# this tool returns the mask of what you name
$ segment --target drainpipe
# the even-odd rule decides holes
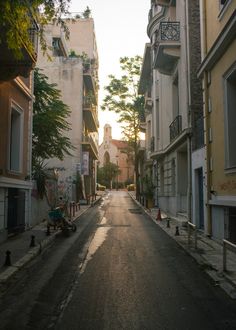
[[[192,162],[191,131],[191,110],[190,81],[189,76],[190,72],[189,51],[188,34],[188,29],[187,31],[188,22],[188,14],[187,16],[188,10],[188,2],[185,0],[185,31],[186,61],[186,72],[187,92],[187,96],[186,107],[188,112],[187,116],[188,116],[188,124],[187,145],[187,159],[188,171],[187,169],[188,175],[187,197],[187,213],[188,221],[192,222],[191,221],[192,217]]]
[[[206,171],[205,175],[206,179],[206,202],[207,224],[207,235],[210,236],[212,235],[212,231],[211,210],[211,206],[209,205],[209,201],[211,198],[211,192],[210,194],[211,186],[210,166],[209,164],[210,156],[209,133],[209,116],[208,99],[209,99],[207,82],[208,76],[207,78],[207,73],[205,70],[203,77],[203,83],[202,81],[203,88],[204,118],[205,137],[206,153]],[[201,23],[201,43],[202,61],[205,57],[207,52],[207,41],[206,34],[207,30],[206,23],[206,0],[200,0]]]

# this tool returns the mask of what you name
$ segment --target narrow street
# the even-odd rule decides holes
[[[0,305],[1,312],[0,317],[1,329],[112,329],[162,329],[174,330],[197,329],[208,330],[236,329],[236,309],[235,302],[229,298],[219,288],[214,286],[210,280],[193,260],[182,249],[145,215],[125,191],[111,191],[104,199],[101,204],[92,208],[78,220],[78,231],[67,238],[59,237],[51,248],[28,267],[9,288],[1,298]]]

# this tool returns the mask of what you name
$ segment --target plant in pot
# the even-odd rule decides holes
[[[153,184],[152,179],[149,175],[145,175],[147,176],[143,177],[143,192],[145,197],[146,203],[146,207],[148,208],[152,208],[154,204],[153,201],[153,191],[154,187]]]

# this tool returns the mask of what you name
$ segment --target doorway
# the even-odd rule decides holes
[[[11,233],[24,231],[25,223],[25,192],[19,189],[15,188],[9,188],[8,191],[8,202],[7,221],[7,225],[8,233],[11,234]]]
[[[196,192],[195,190],[196,196],[196,213],[198,220],[198,228],[204,230],[204,206],[203,187],[203,170],[204,169],[200,168],[196,170]]]
[[[236,242],[236,208],[234,207],[230,207],[229,210],[229,240],[233,243],[235,244]]]

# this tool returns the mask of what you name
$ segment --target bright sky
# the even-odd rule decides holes
[[[146,32],[148,20],[148,14],[150,7],[150,0],[71,0],[70,12],[83,12],[88,5],[91,10],[94,19],[99,58],[99,83],[100,87],[99,96],[99,103],[101,104],[104,97],[104,87],[109,83],[108,75],[113,74],[118,77],[120,76],[120,71],[119,58],[126,56],[130,57],[137,55],[143,56],[145,44],[149,40]],[[99,110],[99,121],[100,125],[99,134],[99,141],[102,142],[103,136],[103,128],[106,123],[112,125],[112,136],[116,139],[122,139],[121,130],[116,122],[116,118],[114,114],[110,112],[104,112]]]

